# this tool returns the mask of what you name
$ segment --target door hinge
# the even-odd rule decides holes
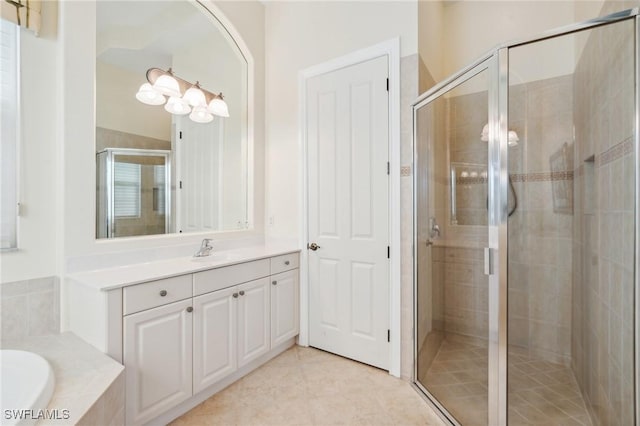
[[[387,249],[387,258],[390,259],[390,246],[388,246]]]
[[[182,181],[179,181],[179,189],[182,189],[183,185],[182,187]]]
[[[387,78],[386,81],[386,90],[389,91],[389,78]]]
[[[182,139],[182,131],[179,131],[179,139]]]
[[[388,329],[387,332],[387,341],[390,342],[390,329]]]
[[[387,162],[387,175],[390,175],[390,162]]]

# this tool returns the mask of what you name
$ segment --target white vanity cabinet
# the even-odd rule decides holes
[[[271,284],[271,346],[274,347],[299,334],[299,276],[298,269],[294,269],[289,271],[270,276]]]
[[[252,257],[248,255],[239,261],[205,267],[191,259],[173,262],[182,269],[169,272],[166,264],[158,265],[148,264],[116,270],[111,284],[104,270],[69,277],[70,330],[125,365],[126,387],[126,425],[167,423],[293,345],[299,330],[299,267],[298,252],[280,252]],[[128,284],[122,278],[129,276],[136,280]],[[162,275],[154,272],[159,268],[166,268]],[[85,284],[102,280],[103,284]]]
[[[212,292],[194,298],[194,353],[193,388],[195,393],[205,389],[243,366],[265,354],[271,349],[270,340],[270,299],[269,278],[263,278],[229,288]]]
[[[238,308],[238,366],[242,367],[255,359],[268,352],[271,347],[270,342],[270,291],[268,278],[264,278],[259,280],[254,281],[238,286],[239,301]]]
[[[191,298],[130,315],[124,317],[124,360],[126,380],[126,424],[141,424],[156,417],[160,413],[188,399],[192,394],[192,325]]]

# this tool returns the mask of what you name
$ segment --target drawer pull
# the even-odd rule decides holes
[[[191,313],[193,311],[193,307],[189,306],[191,307],[187,307],[186,310],[187,312]]]
[[[245,291],[241,291],[239,292],[240,296],[244,296],[245,295]]]
[[[238,293],[234,293],[231,295],[235,298],[238,298]]]
[[[288,260],[283,263],[287,266],[290,264],[290,261]]]
[[[275,281],[272,281],[272,285],[275,285],[273,286],[277,285],[277,281],[273,280]]]
[[[162,298],[163,297],[167,295],[167,291],[165,290],[161,290],[159,294]]]

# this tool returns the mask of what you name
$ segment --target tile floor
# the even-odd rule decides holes
[[[173,422],[171,426],[203,425],[371,425],[445,425],[408,382],[394,378],[384,371],[315,349],[295,346],[204,402]]]
[[[570,369],[562,365],[531,358],[520,349],[509,349],[509,426],[534,425],[554,426],[591,425],[589,416],[576,381]],[[446,408],[465,426],[487,425],[487,349],[469,344],[445,340],[430,367],[420,380]]]

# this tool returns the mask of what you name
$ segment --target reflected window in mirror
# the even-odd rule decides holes
[[[248,195],[248,64],[242,53],[227,31],[203,5],[183,0],[170,1],[113,1],[97,3],[96,28],[96,234],[98,238],[127,237],[171,233],[230,231],[249,228]]]

